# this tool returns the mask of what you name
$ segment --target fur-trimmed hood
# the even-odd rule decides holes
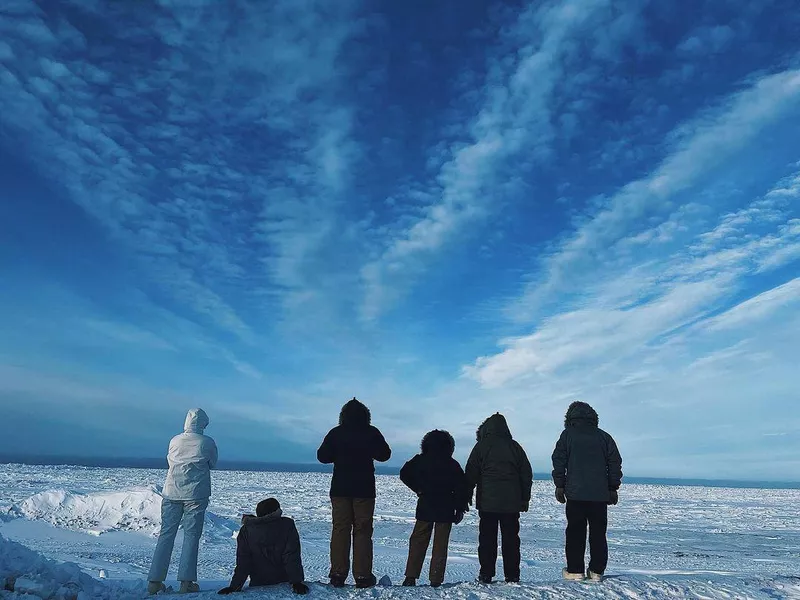
[[[421,453],[427,455],[434,455],[452,457],[455,449],[455,440],[449,432],[441,430],[434,430],[427,433],[423,438],[421,444]]]
[[[584,402],[576,401],[570,405],[565,415],[564,426],[567,427],[581,425],[599,426],[599,417],[596,411],[588,404]]]
[[[494,436],[509,439],[513,439],[505,417],[499,413],[495,413],[495,414],[486,419],[479,427],[476,433],[476,439],[479,441],[487,437]]]
[[[340,412],[339,424],[343,426],[352,427],[359,427],[363,428],[368,427],[371,423],[371,414],[369,408],[355,398],[344,404]]]

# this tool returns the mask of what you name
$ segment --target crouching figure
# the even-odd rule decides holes
[[[241,591],[249,576],[251,587],[267,586],[285,583],[290,583],[295,594],[305,594],[310,590],[304,582],[304,573],[299,535],[293,520],[283,516],[279,502],[273,498],[261,501],[257,506],[255,515],[245,515],[242,520],[242,526],[237,538],[236,566],[229,586],[218,591],[223,595]]]

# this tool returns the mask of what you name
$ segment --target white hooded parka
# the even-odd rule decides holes
[[[209,423],[208,415],[201,409],[197,408],[189,410],[185,423],[184,432],[176,436],[171,440],[167,457],[169,468],[163,491],[163,497],[175,501],[188,501],[207,500],[211,495],[211,483],[210,470],[217,466],[218,452],[214,439],[202,433]]]

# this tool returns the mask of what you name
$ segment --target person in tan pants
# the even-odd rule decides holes
[[[443,583],[446,569],[449,539],[453,524],[460,523],[468,506],[467,484],[465,474],[458,462],[452,457],[455,447],[454,438],[446,431],[434,430],[425,435],[421,444],[421,452],[405,464],[400,473],[401,480],[418,495],[416,515],[417,520],[409,544],[409,553],[403,586],[415,586],[420,576],[428,547],[433,535],[433,545],[429,576],[431,587],[438,587]]]
[[[332,507],[332,530],[330,548],[331,569],[329,575],[333,587],[343,587],[350,571],[350,559],[351,539],[353,548],[353,574],[357,588],[373,587],[377,583],[373,571],[373,521],[376,494],[374,461],[386,462],[391,456],[391,450],[380,431],[371,424],[370,410],[363,404],[354,398],[342,407],[338,425],[328,433],[318,451],[318,459],[321,463],[334,465],[330,494]]]

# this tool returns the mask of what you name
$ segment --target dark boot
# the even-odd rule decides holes
[[[330,582],[333,587],[337,588],[341,588],[345,586],[346,577],[338,575],[332,575],[330,578]]]
[[[485,584],[491,584],[493,581],[493,577],[489,575],[481,574],[480,574],[478,579],[480,583]]]
[[[373,575],[366,577],[360,577],[356,579],[356,588],[363,589],[374,587],[377,583],[377,578]]]
[[[416,581],[415,579],[410,577],[406,577],[403,582],[402,585],[404,587],[412,587],[416,586]]]

